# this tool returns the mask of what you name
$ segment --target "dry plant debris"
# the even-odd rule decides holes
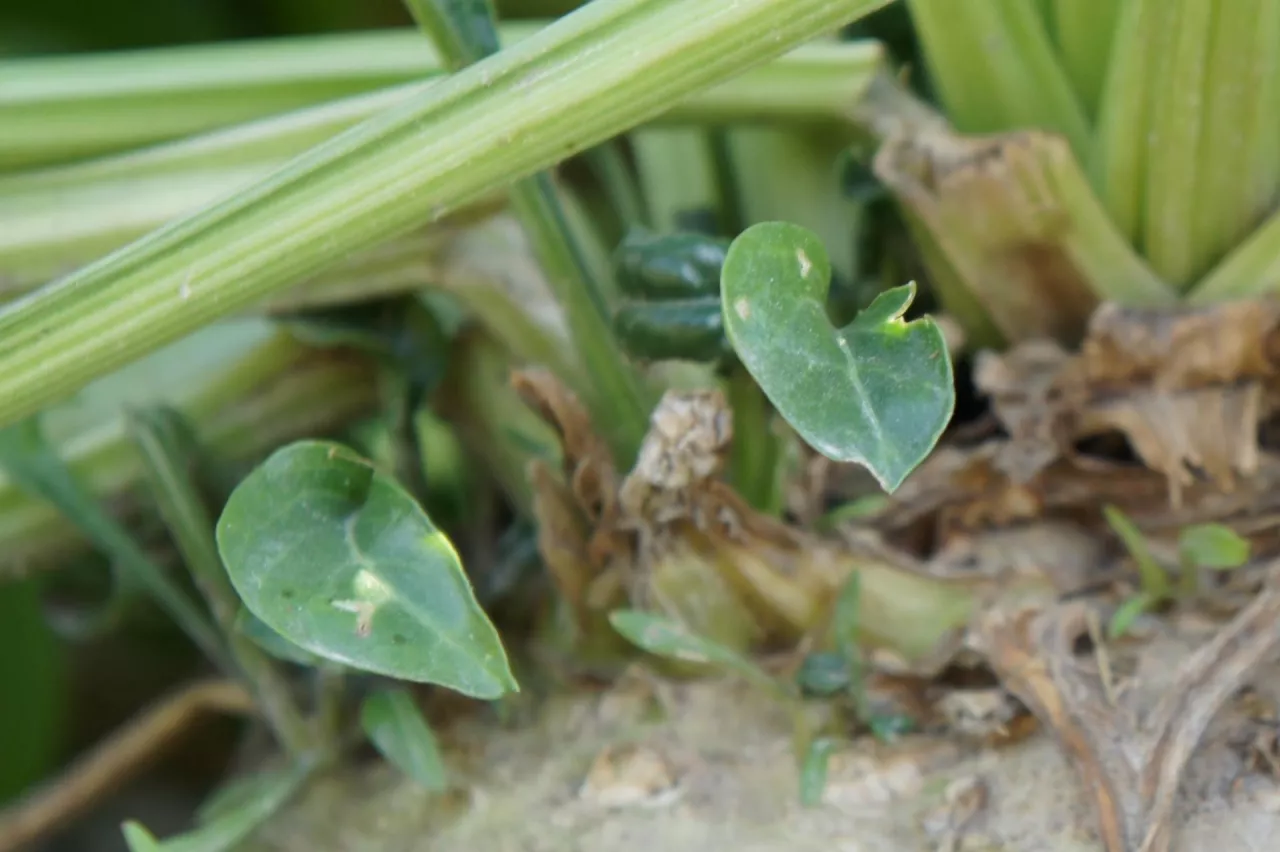
[[[1264,424],[1277,411],[1280,303],[1266,301],[1196,309],[1124,309],[1105,303],[1092,314],[1078,354],[1043,340],[1027,340],[1001,354],[981,353],[974,379],[991,404],[988,422],[941,447],[878,513],[826,537],[755,514],[720,478],[733,430],[724,401],[717,392],[669,393],[659,405],[636,469],[620,477],[571,396],[546,374],[522,373],[516,384],[563,436],[565,471],[535,470],[544,552],[564,592],[584,612],[628,602],[666,611],[738,648],[811,638],[827,616],[823,608],[851,571],[862,571],[863,583],[908,598],[943,588],[966,590],[964,612],[927,647],[896,648],[889,628],[870,640],[873,692],[895,677],[930,681],[927,719],[957,740],[999,748],[1028,734],[1027,709],[1057,738],[1086,784],[1107,850],[1169,850],[1175,831],[1174,804],[1187,762],[1215,715],[1277,651],[1280,595],[1257,565],[1220,576],[1203,610],[1178,613],[1212,632],[1203,644],[1176,664],[1173,680],[1154,696],[1129,658],[1145,647],[1108,648],[1099,626],[1123,567],[1099,508],[1113,503],[1135,520],[1162,556],[1170,554],[1169,538],[1188,523],[1226,522],[1252,542],[1255,556],[1275,553],[1275,494],[1280,493],[1280,454],[1266,444]],[[1234,730],[1244,772],[1273,771],[1275,730],[1256,721]],[[855,478],[811,459],[798,505],[813,507],[815,492]],[[956,817],[933,819],[940,848],[959,848],[964,827],[982,806],[956,804]],[[997,685],[948,684],[935,679],[955,663],[993,670]],[[963,801],[986,802],[978,781]],[[879,577],[906,578],[917,585],[899,587]],[[1083,660],[1075,648],[1082,640],[1093,646]],[[1116,450],[1127,443],[1136,460]]]

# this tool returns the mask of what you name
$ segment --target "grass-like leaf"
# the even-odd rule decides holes
[[[307,767],[299,766],[284,771],[269,773],[253,779],[251,788],[239,790],[233,802],[229,801],[219,808],[215,817],[191,832],[160,842],[142,825],[131,820],[123,825],[123,833],[130,852],[228,852],[237,848],[252,831],[270,817],[293,795],[308,774]]]
[[[481,610],[452,545],[411,498],[395,481],[340,444],[304,440],[277,451],[238,486],[226,505],[217,527],[218,546],[235,588],[250,611],[286,639],[325,658],[357,668],[405,680],[436,683],[474,697],[493,698],[517,689],[497,632]]]
[[[115,587],[108,612],[119,612],[114,609],[136,589],[144,590],[174,619],[206,656],[227,670],[230,666],[224,643],[206,612],[150,558],[125,529],[111,517],[82,486],[47,441],[38,418],[30,418],[0,431],[0,466],[22,490],[52,503],[76,525],[111,561],[116,570]]]
[[[408,690],[401,688],[376,692],[365,699],[361,707],[361,724],[368,738],[384,757],[422,787],[431,791],[440,791],[446,788],[448,780],[446,769],[434,735]]]
[[[616,631],[635,646],[654,655],[678,661],[714,666],[724,671],[734,673],[772,693],[780,691],[777,682],[750,660],[730,649],[689,631],[685,626],[671,619],[639,610],[617,610],[609,614],[609,621]]]
[[[832,270],[821,242],[812,233],[792,224],[771,222],[754,225],[734,240],[723,267],[721,296],[726,330],[737,354],[780,413],[811,446],[833,459],[864,464],[886,490],[893,491],[932,448],[951,417],[955,403],[952,370],[942,333],[930,317],[907,323],[901,318],[916,294],[914,284],[883,292],[845,328],[833,327],[824,308]]]
[[[1105,505],[1103,509],[1104,518],[1133,558],[1139,574],[1142,591],[1154,601],[1159,601],[1168,597],[1171,592],[1171,583],[1167,573],[1154,557],[1142,532],[1131,519],[1115,506]]]
[[[801,765],[800,780],[800,797],[802,805],[806,807],[815,807],[821,804],[827,781],[830,756],[835,750],[836,742],[828,738],[817,738],[809,745]]]

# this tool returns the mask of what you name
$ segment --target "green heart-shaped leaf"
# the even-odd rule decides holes
[[[289,641],[322,657],[359,669],[404,680],[436,683],[473,697],[491,699],[517,689],[498,634],[481,609],[452,545],[406,492],[394,481],[344,446],[327,442],[301,441],[277,451],[236,488],[216,526],[218,546],[233,584],[248,610]]]
[[[810,445],[833,460],[857,462],[867,467],[887,491],[893,491],[932,449],[953,413],[954,399],[952,369],[941,330],[929,317],[906,323],[901,317],[916,295],[914,283],[883,292],[845,328],[833,328],[825,308],[831,277],[829,258],[819,239],[806,229],[788,223],[766,222],[749,227],[732,243],[723,268],[721,293],[726,332],[740,359],[776,408]]]

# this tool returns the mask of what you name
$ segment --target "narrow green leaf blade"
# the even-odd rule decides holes
[[[820,738],[813,741],[805,754],[800,773],[800,796],[802,805],[806,807],[816,807],[821,804],[827,781],[830,758],[835,749],[835,742],[828,738]]]
[[[781,414],[811,446],[834,460],[856,462],[867,467],[887,491],[893,491],[932,449],[950,418],[955,404],[952,369],[942,332],[930,317],[905,323],[901,317],[915,296],[914,283],[883,292],[845,328],[833,328],[824,307],[832,273],[826,251],[814,234],[789,223],[770,222],[754,225],[739,236],[729,249],[722,276],[722,306],[726,330],[736,353]]]
[[[131,852],[228,852],[237,848],[248,835],[279,809],[298,788],[307,775],[307,769],[301,765],[282,771],[267,773],[250,781],[253,795],[244,795],[248,790],[240,789],[233,802],[229,801],[219,808],[219,814],[196,830],[159,842],[141,825],[135,822],[124,823],[123,831]]]
[[[1118,639],[1128,632],[1135,620],[1142,614],[1155,605],[1156,601],[1152,596],[1145,592],[1140,592],[1124,601],[1113,614],[1108,626],[1108,636],[1112,639]]]
[[[1179,550],[1184,562],[1194,567],[1215,570],[1227,570],[1239,567],[1249,560],[1251,551],[1250,542],[1240,536],[1227,526],[1215,523],[1206,523],[1187,527],[1181,531],[1179,538]]]
[[[1146,540],[1141,531],[1127,515],[1113,505],[1104,505],[1103,510],[1104,518],[1129,552],[1139,571],[1143,592],[1156,601],[1165,599],[1170,594],[1170,584],[1168,575],[1152,554]]]
[[[775,682],[755,664],[732,650],[696,634],[674,620],[639,610],[617,610],[609,614],[609,621],[616,631],[635,646],[652,654],[679,661],[713,665],[741,676],[772,691],[778,690]]]
[[[498,634],[481,609],[451,544],[400,485],[341,444],[303,440],[280,449],[236,487],[218,522],[217,543],[235,588],[250,611],[286,639],[325,658],[371,672],[410,681],[436,683],[473,697],[491,699],[517,688]]]
[[[122,829],[123,835],[130,852],[161,852],[161,845],[149,831],[139,823],[130,821],[123,824]]]
[[[39,416],[34,416],[0,429],[0,467],[19,488],[52,504],[80,529],[95,546],[112,560],[116,572],[112,595],[105,608],[79,626],[90,631],[112,623],[128,599],[138,589],[145,590],[187,634],[209,659],[226,669],[230,668],[222,637],[202,608],[147,555],[128,532],[108,514],[82,485],[46,439]]]
[[[376,692],[364,700],[361,709],[361,724],[369,739],[384,757],[422,787],[430,791],[437,792],[444,790],[448,783],[447,771],[434,734],[408,690],[402,688]]]

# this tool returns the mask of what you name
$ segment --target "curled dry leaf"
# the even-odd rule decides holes
[[[975,371],[975,384],[991,398],[993,409],[1018,451],[1002,453],[999,465],[1010,476],[1025,482],[1059,458],[1079,458],[1075,446],[1082,440],[1117,431],[1124,434],[1141,460],[1167,478],[1173,505],[1180,504],[1184,490],[1204,480],[1225,491],[1257,473],[1259,465],[1258,424],[1275,409],[1280,343],[1280,303],[1268,299],[1246,303],[1230,303],[1202,309],[1175,308],[1141,309],[1105,304],[1094,313],[1079,354],[1071,356],[1051,342],[1029,341],[1001,355],[983,353]]]

